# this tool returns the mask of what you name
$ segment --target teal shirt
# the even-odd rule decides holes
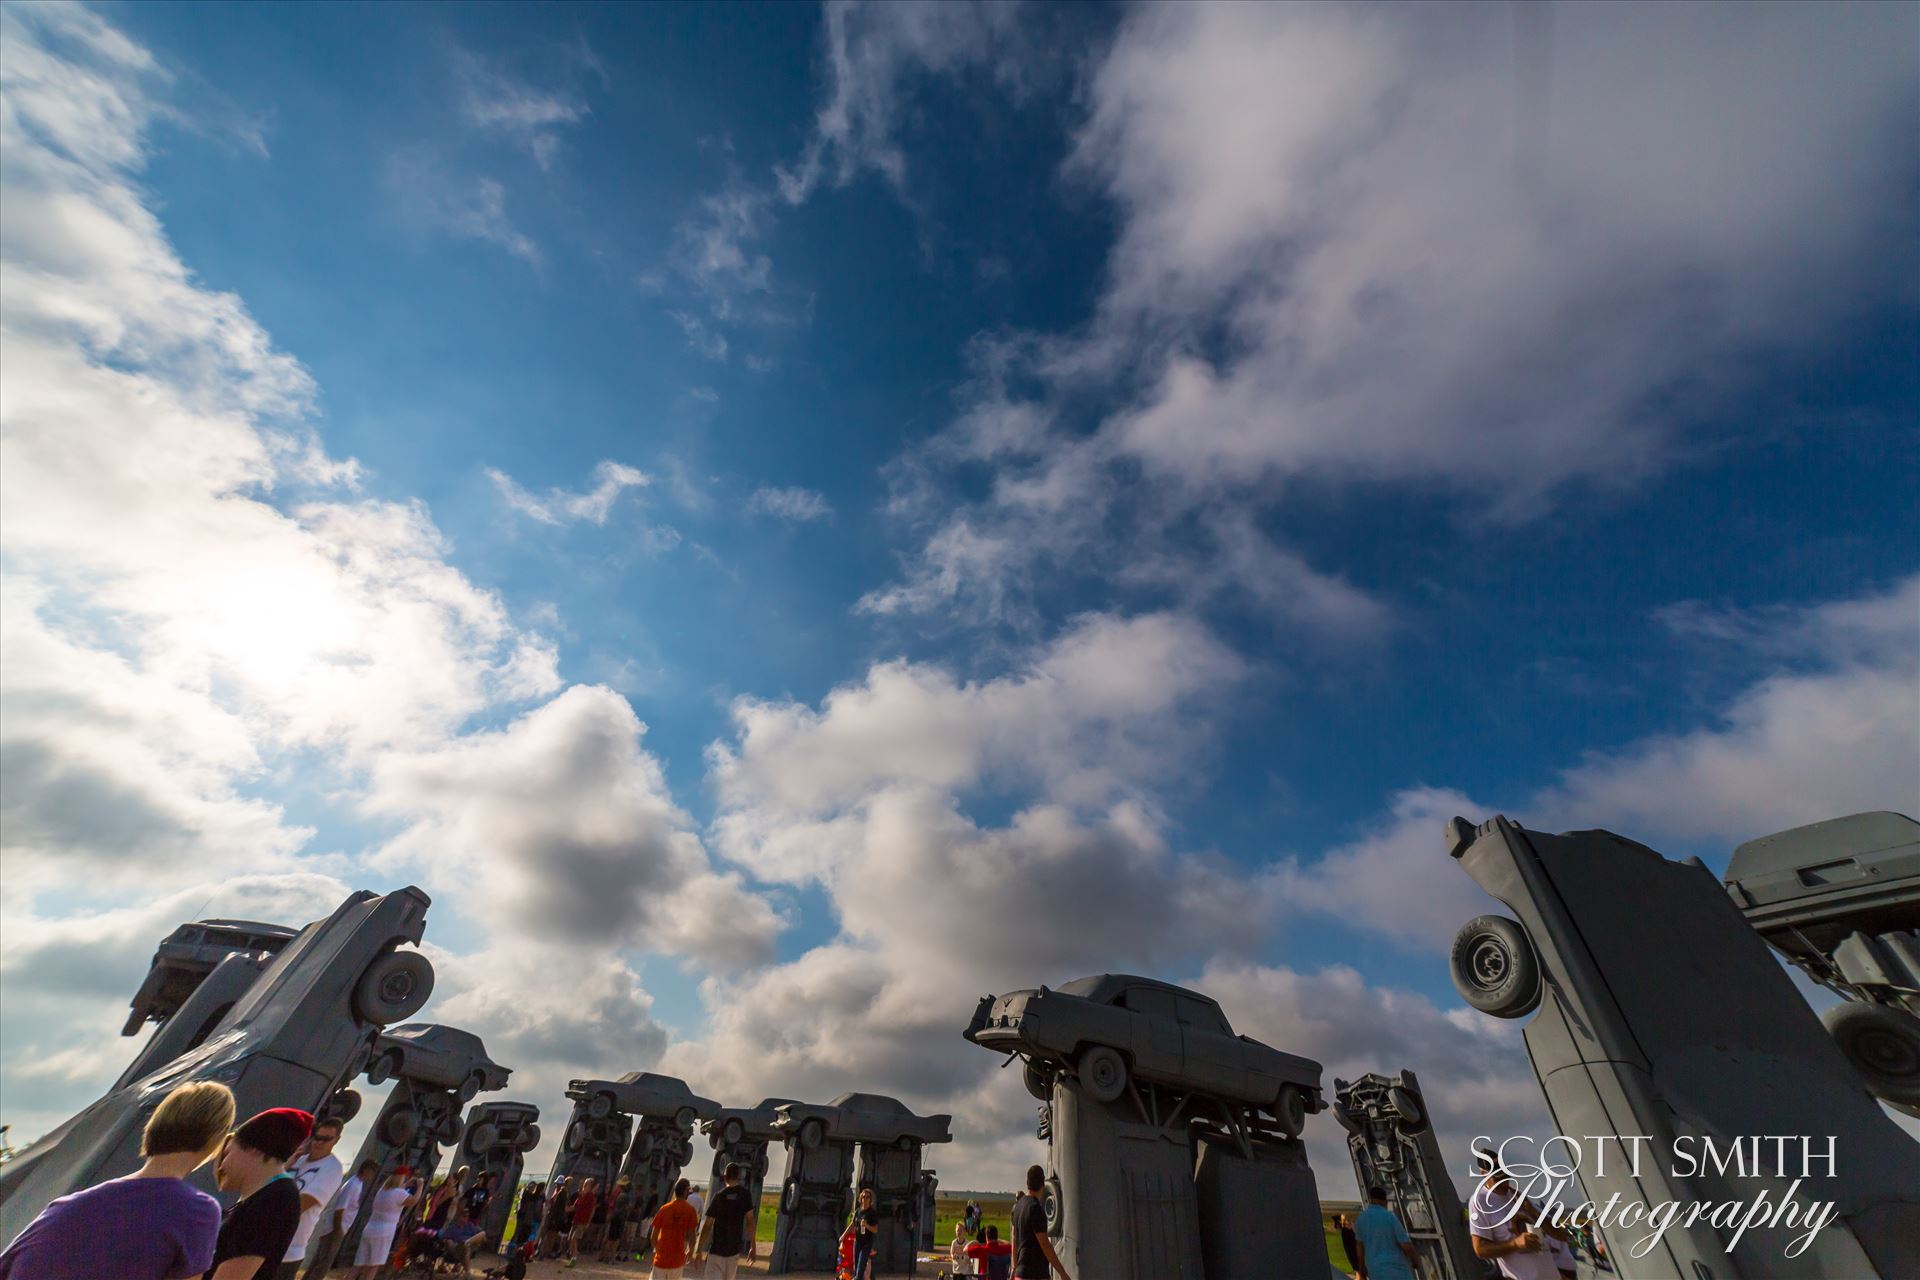
[[[1403,1243],[1410,1243],[1410,1236],[1396,1215],[1382,1205],[1369,1204],[1358,1216],[1353,1229],[1364,1251],[1366,1270],[1370,1280],[1415,1280],[1411,1265],[1399,1246]]]

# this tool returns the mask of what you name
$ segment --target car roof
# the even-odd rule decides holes
[[[1076,996],[1098,1003],[1111,1003],[1128,990],[1142,987],[1158,989],[1218,1008],[1217,1002],[1203,993],[1158,980],[1135,975],[1113,974],[1100,974],[1073,980],[1055,989],[1061,993]]]

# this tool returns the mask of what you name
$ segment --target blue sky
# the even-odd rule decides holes
[[[579,1070],[669,1069],[726,1098],[876,1088],[964,1116],[952,1169],[979,1182],[1025,1147],[1023,1097],[956,1038],[971,996],[1115,966],[1201,982],[1245,1029],[1344,1070],[1409,1066],[1462,1086],[1440,1113],[1458,1130],[1531,1115],[1512,1030],[1456,1012],[1443,946],[1479,900],[1440,855],[1443,817],[1507,811],[1551,829],[1598,825],[1716,863],[1742,838],[1863,808],[1920,806],[1920,547],[1913,12],[1895,7],[1556,8],[1545,54],[1509,8],[843,6],[129,6],[9,13],[7,433],[8,722],[7,1117],[29,1131],[90,1098],[151,941],[204,906],[306,919],[349,886],[426,885],[443,982],[431,1015],[479,1030],[538,1102]],[[536,974],[581,974],[578,1009],[528,1010]],[[819,1012],[775,1049],[765,1029],[795,1007]],[[50,1021],[72,997],[99,1011],[79,1033]],[[1518,1080],[1505,1102],[1467,1081]]]

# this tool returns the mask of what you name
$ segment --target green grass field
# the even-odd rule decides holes
[[[964,1214],[966,1197],[942,1197],[937,1198],[935,1234],[938,1250],[944,1250],[952,1238],[954,1227]],[[1009,1237],[1012,1196],[1000,1197],[976,1197],[983,1210],[983,1224],[997,1227],[1003,1240]],[[778,1199],[777,1192],[762,1196],[761,1212],[757,1218],[756,1237],[762,1243],[770,1245],[774,1237]],[[1324,1227],[1324,1239],[1330,1263],[1342,1271],[1346,1271],[1346,1262],[1337,1232]],[[513,1228],[510,1220],[508,1234],[510,1239]]]

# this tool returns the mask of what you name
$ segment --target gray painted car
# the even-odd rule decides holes
[[[1735,850],[1724,879],[1729,895],[1761,936],[1807,976],[1846,1001],[1822,1013],[1823,1022],[1870,1090],[1889,1105],[1920,1117],[1920,823],[1895,812],[1867,812],[1807,825],[1746,842]]]
[[[774,1131],[781,1136],[794,1135],[803,1148],[812,1149],[827,1140],[888,1145],[898,1142],[943,1143],[951,1140],[949,1115],[918,1116],[898,1100],[886,1096],[861,1093],[845,1093],[829,1104],[786,1103],[778,1107]]]
[[[386,1029],[375,1042],[366,1071],[368,1081],[376,1085],[403,1078],[420,1087],[450,1090],[464,1103],[483,1091],[494,1091],[505,1087],[512,1071],[490,1059],[479,1036],[461,1029],[434,1024],[414,1023]]]
[[[150,963],[150,971],[131,1001],[130,1013],[121,1035],[134,1036],[147,1021],[164,1025],[180,1008],[222,961],[235,954],[276,955],[298,931],[281,925],[223,919],[212,919],[182,924],[160,942]]]
[[[1028,1089],[1044,1100],[1051,1075],[1062,1070],[1075,1076],[1092,1099],[1109,1102],[1124,1094],[1130,1078],[1206,1094],[1269,1113],[1283,1134],[1298,1136],[1307,1115],[1325,1109],[1320,1064],[1235,1034],[1218,1002],[1198,992],[1139,976],[1104,974],[1075,980],[1051,989],[1045,986],[981,998],[965,1037],[976,1045],[1025,1058]]]
[[[567,1097],[582,1105],[586,1116],[592,1119],[603,1119],[617,1113],[633,1116],[672,1117],[685,1134],[691,1135],[698,1122],[713,1117],[721,1109],[718,1102],[695,1094],[683,1080],[652,1073],[631,1072],[615,1080],[574,1080],[569,1082]]]

